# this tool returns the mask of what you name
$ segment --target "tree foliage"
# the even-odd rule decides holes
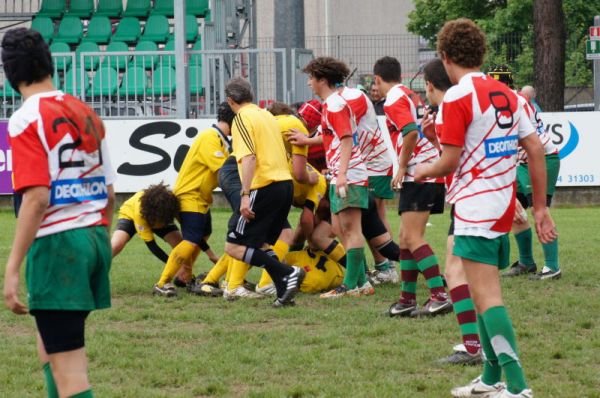
[[[467,17],[477,22],[486,33],[488,40],[488,51],[485,67],[496,64],[508,64],[515,73],[515,81],[517,85],[532,84],[533,77],[533,0],[414,0],[415,8],[409,15],[408,30],[427,39],[435,49],[436,35],[445,21],[461,17]],[[563,7],[566,19],[565,23],[567,31],[565,76],[566,86],[591,86],[593,74],[591,61],[585,61],[585,43],[588,33],[588,29],[593,23],[593,17],[600,14],[600,1],[580,0],[563,0]]]

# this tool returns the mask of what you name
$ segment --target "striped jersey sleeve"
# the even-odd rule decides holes
[[[234,117],[232,128],[232,137],[234,145],[234,154],[239,163],[243,157],[256,154],[255,146],[254,131],[251,121],[246,118],[242,112]]]

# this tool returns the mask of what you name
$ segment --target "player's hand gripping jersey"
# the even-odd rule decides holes
[[[90,108],[73,96],[56,91],[33,95],[23,103],[22,107],[11,116],[8,128],[13,157],[14,188],[17,192],[29,187],[46,186],[50,189],[50,200],[40,227],[36,235],[38,237],[78,228],[108,224],[103,212],[108,200],[107,185],[112,185],[116,177],[111,166],[105,141],[105,133],[103,123]]]
[[[441,130],[441,144],[462,147],[463,151],[446,198],[449,203],[455,204],[455,234],[479,236],[492,239],[510,231],[514,216],[516,164],[518,140],[536,132],[515,95],[506,85],[486,76],[482,73],[470,73],[465,76],[445,94],[443,105],[443,113],[438,113]]]
[[[527,99],[521,95],[517,94],[519,101],[522,105],[531,123],[536,128],[536,132],[541,142],[544,149],[545,155],[557,154],[559,153],[558,149],[553,143],[549,132],[544,129],[543,123],[537,111]],[[517,160],[518,158],[518,163],[527,163],[527,155],[525,150],[519,146]]]
[[[360,89],[344,87],[341,94],[351,108],[357,123],[359,148],[367,167],[367,172],[369,176],[391,176],[393,169],[392,158],[388,152],[382,133],[378,126],[376,113],[371,101]]]
[[[408,89],[402,85],[399,84],[392,87],[389,91],[384,104],[384,110],[390,131],[391,138],[397,154],[399,156],[401,152],[403,143],[402,136],[413,130],[418,130],[416,108],[413,102],[410,98]],[[412,155],[408,162],[406,174],[404,178],[404,182],[409,182],[414,181],[414,172],[417,164],[435,161],[439,156],[438,152],[434,145],[419,131],[419,137]],[[421,182],[436,182],[435,178],[419,181]]]
[[[368,177],[366,164],[363,160],[358,143],[358,136],[356,119],[350,107],[340,94],[334,92],[325,100],[322,110],[322,131],[323,141],[326,151],[327,164],[331,177],[331,184],[336,184],[340,166],[341,138],[349,136],[353,143],[352,151],[347,172],[347,183],[362,186],[368,186]]]

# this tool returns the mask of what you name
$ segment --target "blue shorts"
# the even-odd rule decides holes
[[[179,217],[183,239],[199,245],[203,238],[209,236],[212,232],[212,220],[210,211],[206,214],[195,212],[180,212]]]

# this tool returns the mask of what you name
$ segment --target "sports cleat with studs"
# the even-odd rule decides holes
[[[360,293],[360,295],[365,296],[375,295],[375,290],[374,288],[369,281],[365,282],[361,287],[357,287]]]
[[[430,298],[429,298],[423,306],[419,308],[415,308],[410,314],[411,317],[433,317],[439,315],[447,314],[452,312],[453,306],[450,300],[447,299],[442,301]]]
[[[274,284],[272,283],[271,283],[259,288],[257,284],[257,287],[256,285],[255,292],[264,296],[273,296],[277,294],[276,288]]]
[[[497,394],[503,391],[505,387],[504,383],[499,382],[493,385],[488,385],[482,382],[480,376],[475,379],[465,386],[453,388],[451,391],[451,395],[456,398],[468,398],[472,397],[483,398],[490,398],[497,397]]]
[[[343,284],[338,287],[327,292],[321,294],[320,297],[325,299],[336,298],[347,296],[352,297],[360,297],[361,294],[358,288],[349,289]]]
[[[548,267],[544,266],[541,272],[537,273],[536,274],[529,277],[530,280],[553,280],[560,279],[562,275],[562,273],[560,269],[554,271]]]
[[[231,290],[223,290],[223,296],[226,300],[231,301],[238,299],[258,299],[266,297],[250,290],[243,286],[240,286],[235,289]]]
[[[189,292],[197,295],[204,296],[215,297],[219,297],[223,295],[223,290],[210,284],[201,282],[197,282],[189,287]]]
[[[164,297],[173,297],[177,296],[177,292],[175,287],[176,286],[171,283],[167,283],[160,287],[156,284],[154,286],[152,292],[153,295],[156,295]]]
[[[535,263],[531,265],[527,265],[523,264],[517,261],[511,265],[510,269],[502,274],[503,277],[514,277],[522,275],[529,273],[536,273],[537,267]]]
[[[533,393],[531,389],[526,389],[517,394],[513,394],[508,391],[507,389],[500,390],[497,394],[492,396],[492,398],[533,398]]]
[[[293,266],[293,272],[284,278],[284,282],[286,285],[286,290],[278,300],[285,304],[292,302],[294,298],[299,291],[302,283],[307,273],[302,268]]]
[[[376,270],[370,273],[370,279],[373,283],[375,285],[390,283],[391,284],[397,284],[399,281],[399,276],[394,266],[390,266],[390,268],[386,270]]]
[[[406,317],[410,316],[411,312],[417,308],[416,302],[406,303],[399,301],[392,304],[389,308],[387,313],[388,313],[390,317]]]

